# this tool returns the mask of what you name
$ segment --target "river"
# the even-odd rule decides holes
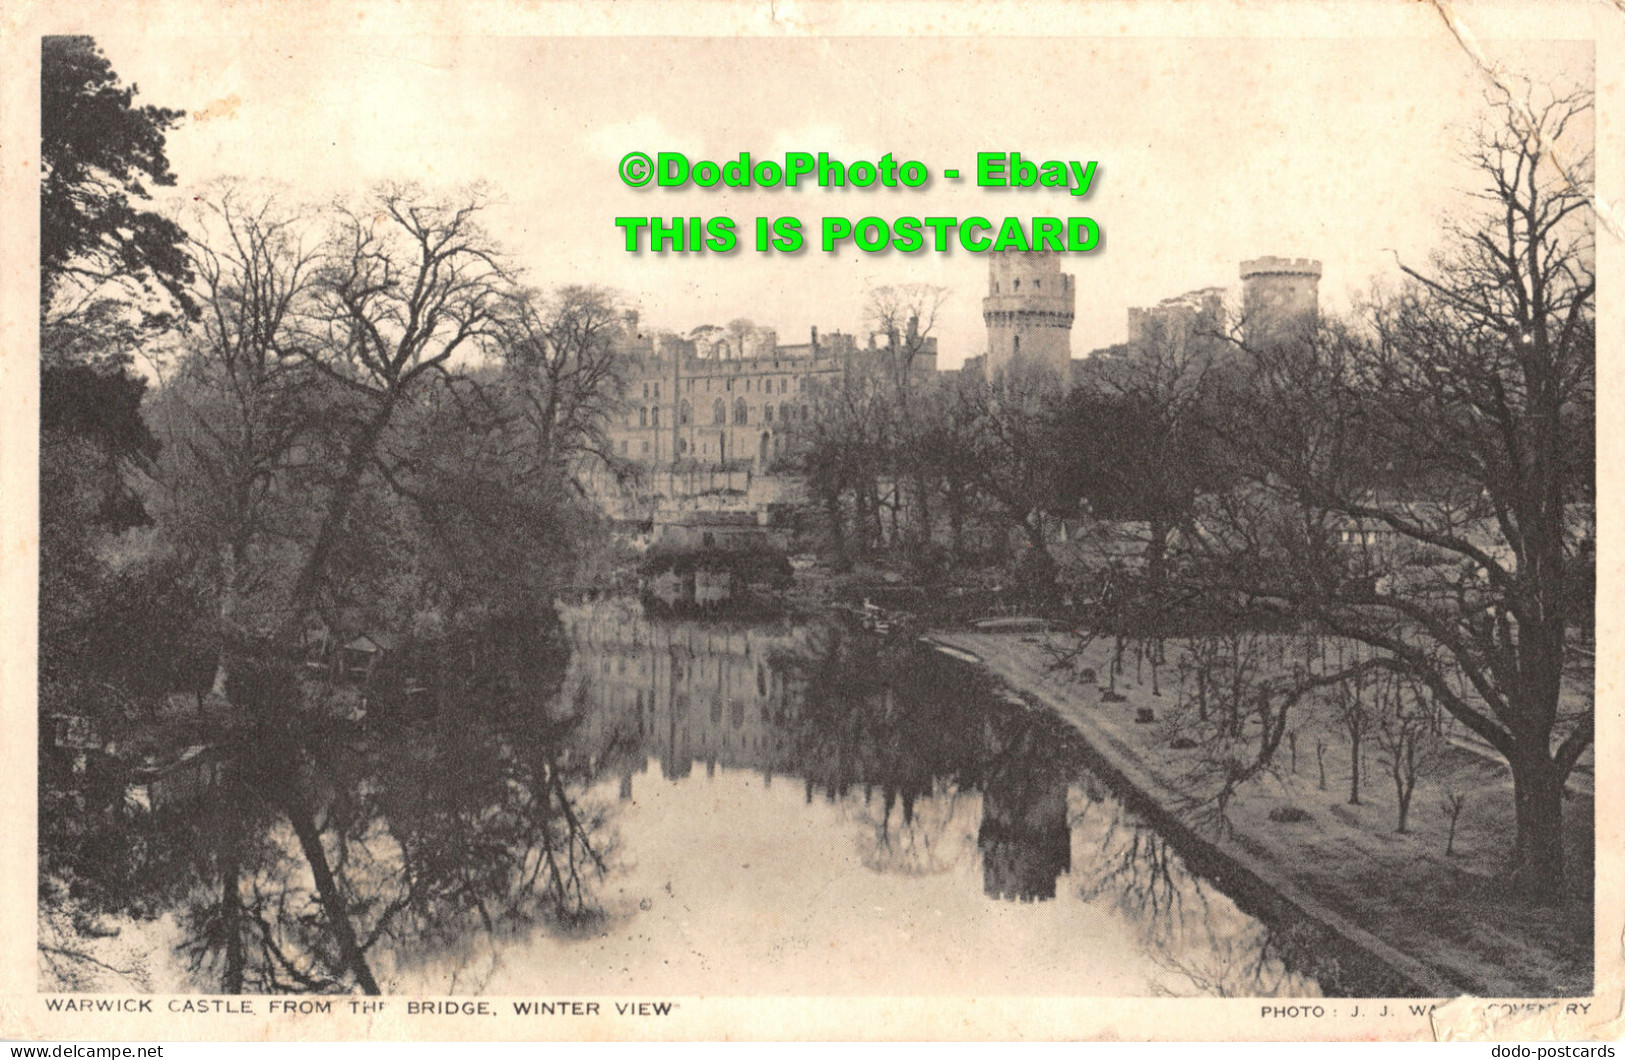
[[[1078,734],[1049,714],[1008,702],[971,667],[911,640],[877,638],[834,621],[729,623],[648,620],[635,602],[612,600],[562,611],[569,661],[527,662],[524,638],[469,660],[485,676],[437,695],[438,708],[389,711],[375,698],[364,732],[302,733],[284,768],[258,743],[241,745],[202,806],[124,811],[124,832],[149,848],[187,822],[165,862],[192,866],[131,916],[100,958],[139,966],[139,985],[162,990],[328,991],[354,989],[362,962],[384,993],[533,995],[906,994],[1126,996],[1318,996],[1314,940],[1247,914],[1091,773]],[[354,928],[353,960],[330,924],[290,807],[304,807]]]

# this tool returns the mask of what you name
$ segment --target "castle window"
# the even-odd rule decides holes
[[[725,382],[725,390],[732,393],[734,380],[731,376]]]
[[[658,406],[653,406],[650,411],[650,426],[657,428],[660,426],[660,418],[659,416],[660,410]]]
[[[726,406],[724,402],[721,398],[716,398],[713,403],[713,425],[721,425],[726,423]]]
[[[1013,342],[1013,352],[1019,354],[1020,350],[1020,335],[1015,335]]]
[[[649,411],[647,407],[639,409],[639,427],[648,427],[648,415]]]
[[[649,397],[649,384],[646,382],[642,384],[642,396],[646,401]]]
[[[643,441],[641,447],[642,455],[647,456],[650,450],[650,446],[648,441]]]
[[[769,455],[770,439],[770,435],[765,432],[760,435],[759,452],[759,459],[763,461],[767,460]]]
[[[734,424],[741,425],[746,423],[748,419],[748,407],[743,397],[736,399],[734,407]]]
[[[763,409],[763,422],[770,425],[773,421],[774,407],[770,404],[766,404]]]
[[[1034,289],[1041,288],[1041,280],[1036,279],[1033,281]],[[658,395],[658,385],[657,387],[657,397]]]
[[[1013,291],[1019,291],[1020,285],[1020,280],[1019,278],[1013,281]]]
[[[677,444],[677,452],[679,455],[686,454],[688,448],[688,444],[685,439],[679,438]]]
[[[653,384],[652,394],[654,399],[658,400],[660,397],[660,384],[657,382]]]
[[[689,425],[692,421],[692,406],[687,400],[683,400],[679,406],[679,421],[680,425]]]

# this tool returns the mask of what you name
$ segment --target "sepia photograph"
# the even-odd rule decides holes
[[[1618,755],[1617,717],[1598,725],[1598,244],[1617,254],[1622,216],[1598,192],[1599,42],[1609,5],[1384,4],[975,6],[621,8],[584,2],[533,11],[325,4],[210,12],[182,3],[33,14],[6,43],[30,111],[7,108],[8,166],[10,217],[37,218],[37,242],[7,234],[6,474],[31,484],[5,591],[7,791],[31,811],[4,834],[21,879],[7,891],[5,1036],[228,1037],[648,1037],[1435,1038],[1446,1007],[1491,1039],[1500,1020],[1536,1019],[1556,1039],[1618,1036],[1617,870],[1618,796],[1598,789],[1599,747]],[[928,1016],[947,997],[994,1003],[950,1028]],[[902,1004],[891,1023],[838,1015],[864,999]],[[762,1004],[753,1024],[726,1025],[728,999]],[[1020,1004],[1073,1006],[1022,1024]]]

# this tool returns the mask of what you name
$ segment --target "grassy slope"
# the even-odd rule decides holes
[[[1228,807],[1229,841],[1273,875],[1286,879],[1333,910],[1475,995],[1501,997],[1583,996],[1592,993],[1592,801],[1588,776],[1577,776],[1565,805],[1565,834],[1575,895],[1564,905],[1544,908],[1507,892],[1501,881],[1511,837],[1513,807],[1510,774],[1500,762],[1461,746],[1445,746],[1417,784],[1407,834],[1396,834],[1396,795],[1374,740],[1369,743],[1360,805],[1348,805],[1349,743],[1322,711],[1299,709],[1297,770],[1291,771],[1287,746],[1281,748],[1278,776],[1265,776],[1244,787]],[[1149,669],[1138,683],[1130,660],[1117,685],[1126,702],[1102,703],[1098,688],[1049,671],[1048,657],[1032,635],[955,633],[935,635],[941,641],[975,652],[1013,688],[1036,694],[1088,735],[1108,735],[1166,787],[1181,790],[1192,752],[1171,750],[1164,726],[1134,724],[1136,708],[1152,707],[1161,719],[1176,707],[1170,667],[1164,669],[1161,698],[1152,695]],[[1441,804],[1448,789],[1467,793],[1451,858],[1445,856],[1448,820]],[[1311,813],[1310,822],[1286,825],[1268,820],[1270,810],[1291,805]],[[1078,663],[1106,674],[1109,645],[1099,643]],[[1323,742],[1328,785],[1320,790],[1316,743]]]

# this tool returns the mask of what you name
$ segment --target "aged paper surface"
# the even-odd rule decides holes
[[[1120,348],[1138,307],[1222,287],[1283,292],[1312,274],[1323,312],[1347,313],[1400,263],[1423,266],[1471,183],[1457,140],[1498,84],[1558,84],[1594,92],[1597,391],[1605,410],[1619,401],[1620,274],[1625,195],[1619,164],[1625,13],[1616,3],[1454,4],[1009,4],[631,3],[10,4],[1,28],[4,265],[0,358],[3,643],[0,882],[0,1037],[35,1040],[622,1039],[1615,1039],[1625,999],[1625,881],[1617,629],[1619,436],[1606,412],[1597,431],[1595,697],[1602,705],[1576,806],[1595,807],[1592,960],[1504,919],[1488,846],[1445,861],[1439,796],[1416,803],[1415,864],[1459,881],[1437,916],[1481,921],[1499,942],[1470,943],[1440,927],[1442,957],[1407,946],[1393,909],[1317,890],[1319,877],[1233,836],[1210,842],[1161,817],[1158,780],[1113,733],[1088,728],[1082,767],[1032,750],[1077,738],[1062,724],[1025,737],[1014,781],[987,763],[964,790],[934,761],[873,775],[873,755],[910,757],[929,734],[908,729],[900,753],[879,729],[821,759],[768,707],[787,697],[778,661],[800,634],[774,625],[623,627],[591,607],[569,613],[577,651],[566,686],[608,718],[628,662],[685,691],[647,709],[671,733],[646,733],[637,690],[637,764],[606,735],[575,794],[569,757],[554,762],[569,868],[550,920],[516,927],[447,882],[493,855],[472,839],[519,843],[516,875],[543,873],[538,838],[520,839],[361,781],[355,801],[413,826],[448,867],[425,875],[380,858],[364,827],[325,840],[363,938],[328,936],[296,825],[250,819],[265,835],[237,893],[254,915],[247,957],[213,935],[221,912],[196,881],[161,885],[162,858],[140,864],[143,912],[101,917],[63,894],[40,896],[39,754],[79,746],[67,711],[42,738],[35,694],[39,654],[39,79],[42,37],[90,35],[140,103],[186,110],[166,143],[175,186],[152,189],[154,205],[190,223],[231,178],[312,211],[385,182],[490,191],[485,226],[536,289],[586,283],[620,290],[645,324],[758,359],[863,333],[865,290],[915,282],[947,290],[931,336],[938,370],[1000,357],[999,274],[976,252],[822,253],[818,217],[1090,215],[1100,243],[1066,262],[1071,357]],[[627,188],[625,157],[639,151],[718,161],[812,156],[925,163],[927,188]],[[1316,736],[1293,733],[1291,782],[1327,828],[1388,820],[1394,797],[1374,735],[1360,819],[1310,779]],[[679,239],[704,239],[704,218],[733,217],[741,249],[728,253],[628,253],[618,216],[680,218]],[[974,188],[980,151],[1062,162],[1054,189]],[[646,377],[641,410],[672,427],[742,422],[720,394],[678,403]],[[124,790],[120,812],[152,814],[191,758],[160,754]],[[755,449],[774,411],[750,405],[750,434],[675,435],[673,460]],[[222,872],[217,839],[114,831],[105,862],[171,842]],[[1021,693],[1022,636],[941,637],[949,651],[1009,655],[992,673]],[[810,245],[794,254],[757,253],[755,218],[801,217]],[[366,672],[394,646],[376,629],[345,644],[341,665]],[[1524,985],[1517,998],[1450,997],[1460,982]],[[319,784],[318,844],[344,800]],[[135,361],[156,390],[175,350]],[[1061,852],[1031,838],[1058,814]],[[405,890],[367,894],[366,880],[397,875]],[[1053,723],[1043,688],[1022,697]]]

